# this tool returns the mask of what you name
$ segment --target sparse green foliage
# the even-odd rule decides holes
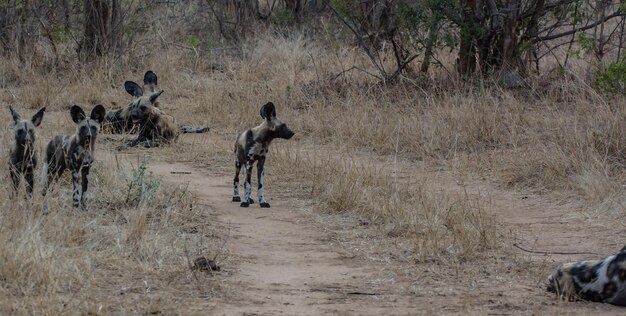
[[[620,63],[614,63],[609,65],[605,71],[601,71],[597,74],[596,79],[593,85],[594,89],[607,92],[616,93],[626,94],[626,56],[624,56],[624,60]]]
[[[577,42],[583,50],[590,51],[594,50],[596,46],[596,44],[594,40],[586,35],[584,32],[577,32],[576,34],[576,38]]]
[[[294,15],[292,11],[290,10],[284,9],[280,9],[282,10],[278,10],[272,15],[271,19],[272,23],[278,26],[286,26],[290,24],[294,21]]]
[[[70,32],[64,24],[58,23],[52,24],[51,31],[52,39],[57,43],[64,43],[70,40]]]
[[[126,180],[128,188],[126,200],[126,203],[132,205],[138,205],[142,203],[146,203],[149,204],[155,197],[161,184],[160,180],[153,177],[151,173],[147,173],[148,164],[148,160],[144,159],[142,163],[136,168],[132,168],[132,173],[130,178]]]
[[[193,34],[189,34],[186,38],[186,42],[188,46],[194,49],[198,49],[201,43],[201,42],[199,38]]]

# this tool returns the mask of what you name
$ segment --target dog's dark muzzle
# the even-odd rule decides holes
[[[139,115],[133,114],[132,116],[131,114],[131,119],[133,123],[134,124],[138,124],[141,120],[141,116]]]

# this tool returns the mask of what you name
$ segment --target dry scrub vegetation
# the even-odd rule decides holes
[[[23,199],[24,191],[19,198],[10,198],[12,188],[6,185],[0,189],[0,314],[48,314],[75,313],[114,314],[167,312],[180,311],[175,306],[183,296],[171,296],[172,292],[183,292],[186,300],[202,302],[218,293],[219,282],[209,274],[190,270],[189,266],[195,258],[202,256],[210,257],[221,252],[205,207],[196,203],[194,197],[184,188],[169,187],[144,168],[149,164],[142,156],[123,155],[115,157],[107,152],[109,144],[101,144],[96,152],[97,161],[92,168],[87,211],[73,209],[71,205],[71,184],[67,175],[58,183],[52,186],[47,198],[51,212],[46,216],[41,215],[43,202],[38,185],[33,201]],[[39,143],[45,143],[53,133],[74,132],[67,110],[59,113],[47,113],[46,124],[39,132]],[[11,143],[11,130],[5,126],[2,130],[5,144]],[[8,122],[9,116],[3,112],[1,118]],[[7,165],[7,155],[3,155],[2,164]]]
[[[543,76],[531,77],[526,87],[510,91],[487,79],[461,79],[441,67],[419,80],[407,75],[392,85],[382,85],[374,78],[360,71],[341,72],[353,66],[367,68],[368,62],[357,48],[341,43],[330,35],[318,41],[296,32],[261,31],[242,42],[239,50],[200,52],[177,47],[159,40],[157,34],[169,38],[166,27],[158,24],[154,34],[141,40],[142,45],[120,58],[105,56],[87,64],[63,63],[51,68],[49,60],[0,59],[0,102],[27,112],[44,105],[49,107],[39,134],[40,146],[61,130],[71,134],[68,106],[102,104],[109,109],[124,105],[129,100],[121,85],[125,79],[139,81],[145,69],[154,69],[165,92],[160,99],[165,111],[175,116],[180,124],[208,125],[221,141],[213,143],[180,142],[169,147],[146,150],[157,159],[185,161],[204,167],[211,174],[232,173],[231,143],[237,132],[259,123],[258,107],[269,100],[278,106],[278,114],[299,136],[274,148],[268,161],[268,184],[272,198],[294,198],[324,214],[349,214],[375,224],[377,237],[400,238],[407,242],[412,262],[454,263],[487,260],[507,250],[487,199],[470,193],[439,190],[417,171],[435,166],[482,179],[508,189],[531,190],[552,199],[571,202],[602,217],[617,218],[624,215],[623,204],[626,155],[623,144],[626,139],[626,98],[622,95],[600,95],[591,88],[584,61],[580,61],[580,73],[554,71]],[[69,181],[61,181],[49,195],[52,213],[42,218],[38,211],[43,201],[37,194],[32,202],[9,198],[10,188],[5,185],[0,189],[0,309],[4,313],[51,314],[74,308],[99,313],[168,311],[172,302],[198,300],[215,295],[218,279],[189,271],[188,260],[221,252],[205,209],[183,188],[170,188],[167,183],[143,173],[141,151],[118,157],[108,152],[114,145],[101,136],[92,180],[89,211],[73,211],[69,203]],[[11,138],[8,111],[0,112],[4,122],[4,166]],[[414,166],[414,173],[398,173],[398,165]],[[38,47],[46,57],[46,47]]]

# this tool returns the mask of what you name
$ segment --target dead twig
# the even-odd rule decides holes
[[[349,292],[345,294],[352,295],[365,295],[370,296],[381,295],[378,293],[373,293],[363,292],[355,291],[353,292]]]
[[[358,70],[369,75],[374,77],[380,80],[382,80],[383,79],[379,76],[360,68],[356,66],[353,66],[343,71],[332,77],[330,81],[334,81],[335,80],[346,73],[351,71],[354,70]]]
[[[529,250],[522,247],[517,244],[514,243],[513,246],[525,252],[537,254],[552,255],[578,255],[582,254],[599,255],[599,254],[591,252],[557,252],[543,251],[539,251]]]

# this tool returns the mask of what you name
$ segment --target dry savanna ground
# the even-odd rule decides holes
[[[279,36],[268,32],[247,41],[240,52],[199,56],[183,49],[147,45],[141,57],[114,59],[105,57],[93,63],[44,69],[36,63],[23,65],[12,59],[0,60],[0,117],[4,121],[2,159],[7,159],[12,136],[7,105],[12,103],[25,117],[45,105],[48,109],[37,135],[40,153],[53,134],[74,132],[68,109],[74,103],[89,109],[98,102],[111,109],[130,101],[122,86],[124,79],[139,81],[148,68],[158,73],[163,109],[185,125],[210,126],[209,134],[180,136],[178,143],[160,148],[114,151],[124,136],[100,135],[91,180],[89,206],[87,211],[72,210],[69,177],[56,184],[49,195],[50,215],[41,216],[42,198],[37,194],[32,201],[11,197],[7,180],[0,190],[0,310],[1,314],[123,313],[205,314],[209,311],[224,313],[297,314],[558,314],[621,313],[619,308],[601,304],[559,301],[545,290],[545,278],[559,262],[607,255],[623,247],[624,224],[626,109],[625,97],[600,95],[591,89],[583,65],[577,73],[551,73],[531,79],[524,89],[505,90],[494,82],[462,80],[442,69],[418,81],[408,78],[386,87],[362,72],[352,71],[335,78],[343,69],[367,63],[356,48],[323,45],[299,35]],[[298,134],[292,140],[274,142],[267,163],[266,188],[273,210],[241,209],[229,202],[233,168],[232,143],[237,132],[260,123],[259,106],[273,100],[282,119]],[[222,270],[213,272],[192,269],[194,258],[215,258]],[[283,258],[280,273],[262,261],[270,256],[256,246],[267,247]],[[338,287],[313,287],[312,282],[333,278],[333,272],[355,281],[336,280]],[[311,273],[311,279],[299,288],[290,288],[297,276]],[[271,278],[292,272],[295,278],[272,283]],[[313,255],[293,256],[297,247],[309,249]],[[287,231],[275,240],[261,240],[282,229]],[[294,244],[299,231],[307,243]]]

